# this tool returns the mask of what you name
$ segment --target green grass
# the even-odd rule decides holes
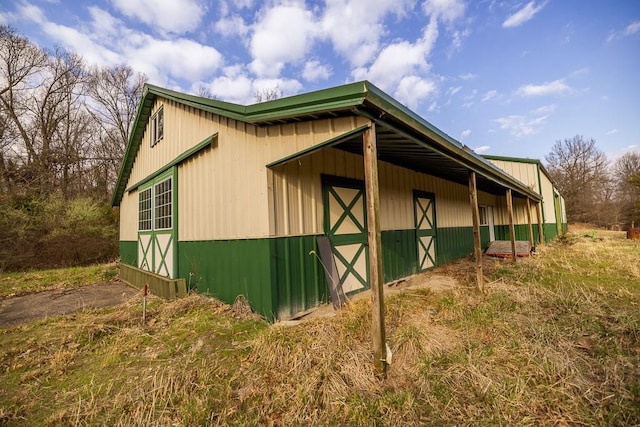
[[[176,301],[151,300],[148,312],[149,325],[142,327],[139,300],[116,308],[84,312],[0,330],[0,424],[17,425],[474,425],[639,425],[640,417],[640,243],[625,240],[622,234],[597,230],[596,239],[582,231],[540,249],[537,256],[521,259],[514,265],[508,260],[486,260],[487,294],[478,293],[472,285],[474,272],[467,260],[435,272],[454,274],[462,285],[442,292],[419,287],[385,298],[387,340],[394,356],[385,381],[376,377],[373,369],[368,298],[356,302],[334,317],[310,320],[294,326],[273,326],[216,301],[195,294]]]
[[[28,272],[0,273],[0,297],[12,295],[17,295],[55,289],[69,289],[100,282],[106,282],[112,280],[117,277],[118,269],[116,262],[110,264],[101,264],[85,267],[81,267],[32,271]]]

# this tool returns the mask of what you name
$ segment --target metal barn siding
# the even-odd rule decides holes
[[[228,303],[233,303],[238,294],[243,294],[255,310],[273,320],[275,299],[272,283],[272,268],[271,245],[270,239],[236,239],[231,240],[197,241],[179,242],[179,276],[186,280],[188,289],[196,289],[200,292],[212,295]]]
[[[318,259],[318,250],[315,236],[301,236],[297,237],[270,238],[272,262],[272,283],[275,291],[274,300],[274,311],[279,319],[284,319],[294,314],[308,309],[328,301],[328,296],[324,270]]]
[[[363,160],[361,156],[336,149],[329,148],[273,168],[273,182],[275,217],[275,235],[280,236],[322,234],[322,193],[320,177],[322,174],[363,180]],[[439,218],[438,227],[450,227],[471,226],[471,212],[469,204],[468,187],[384,162],[379,162],[381,226],[384,231],[414,229],[413,190],[429,191],[436,194],[436,214]],[[480,193],[481,200],[491,204],[495,203],[495,197],[486,193]]]
[[[155,146],[151,147],[149,137],[149,123],[147,123],[137,155],[128,182],[128,186],[138,183],[164,166],[180,155],[217,131],[216,123],[210,114],[194,108],[178,104],[172,101],[158,97],[155,102],[150,117],[162,106],[164,113],[164,136]]]
[[[269,236],[269,217],[267,183],[267,174],[260,156],[256,155],[251,146],[254,139],[246,132],[235,137],[233,125],[221,120],[218,124],[220,132],[216,145],[201,152],[181,164],[178,169],[178,178],[179,198],[178,202],[179,222],[179,241],[212,240],[265,237]]]
[[[538,180],[537,165],[533,163],[529,163],[513,161],[490,159],[488,160],[509,174],[522,182],[527,186],[534,189],[538,193],[540,192]]]

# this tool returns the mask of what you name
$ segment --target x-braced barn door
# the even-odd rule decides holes
[[[323,176],[324,229],[331,242],[341,286],[345,294],[369,288],[368,272],[367,229],[364,186],[361,181]]]
[[[175,247],[176,233],[174,209],[175,180],[173,169],[167,173],[163,174],[141,187],[138,192],[139,198],[138,237],[138,267],[154,273],[172,278],[176,276]]]
[[[436,266],[436,226],[435,203],[435,195],[432,193],[414,191],[414,212],[417,244],[418,268],[418,272]]]

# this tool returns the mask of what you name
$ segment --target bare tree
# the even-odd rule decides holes
[[[16,190],[16,183],[22,180],[23,171],[21,169],[25,159],[33,158],[35,154],[30,144],[32,132],[31,126],[22,122],[21,118],[27,111],[24,101],[28,92],[39,85],[38,76],[46,66],[48,56],[40,49],[30,43],[28,39],[18,34],[13,28],[2,25],[0,29],[0,174],[4,189],[8,191],[13,195]],[[20,140],[25,141],[25,145],[19,144]]]
[[[254,95],[256,102],[259,103],[278,99],[283,97],[283,92],[278,85],[271,88],[264,88],[255,90]]]
[[[92,102],[88,103],[89,112],[93,115],[98,126],[99,139],[92,148],[94,184],[98,187],[102,187],[101,194],[106,198],[115,180],[127,145],[137,109],[137,105],[141,97],[144,85],[148,79],[144,74],[137,73],[130,67],[126,65],[117,65],[112,67],[94,68],[90,70],[86,90]]]
[[[597,148],[596,141],[592,138],[587,139],[579,134],[571,138],[556,141],[550,154],[546,156],[549,171],[564,197],[566,202],[568,221],[573,222],[592,222],[601,225],[610,218],[610,204],[613,196],[611,181],[607,173],[608,162],[604,153]]]
[[[200,84],[197,89],[196,94],[196,95],[200,97],[212,99],[216,99],[216,97],[206,85]]]
[[[619,206],[621,217],[621,223],[627,226],[634,222],[640,220],[638,216],[640,212],[636,212],[636,205],[640,200],[640,186],[634,184],[634,177],[640,176],[640,152],[629,152],[617,159],[613,166],[613,173],[616,184],[616,200]]]

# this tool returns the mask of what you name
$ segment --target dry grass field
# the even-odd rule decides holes
[[[291,325],[270,325],[244,310],[197,295],[170,302],[152,298],[149,303],[146,326],[141,325],[142,303],[138,297],[121,306],[50,318],[17,327],[0,329],[0,424],[5,425],[266,425],[640,425],[640,242],[625,240],[624,233],[572,228],[568,236],[540,248],[537,255],[512,263],[508,260],[486,259],[487,294],[478,293],[473,287],[473,263],[464,260],[438,269],[437,273],[455,278],[456,286],[441,290],[422,286],[386,296],[387,339],[394,356],[386,380],[377,379],[373,371],[370,331],[370,306],[367,298],[360,299],[335,316],[314,318]],[[18,285],[1,275],[2,287],[14,289]]]

